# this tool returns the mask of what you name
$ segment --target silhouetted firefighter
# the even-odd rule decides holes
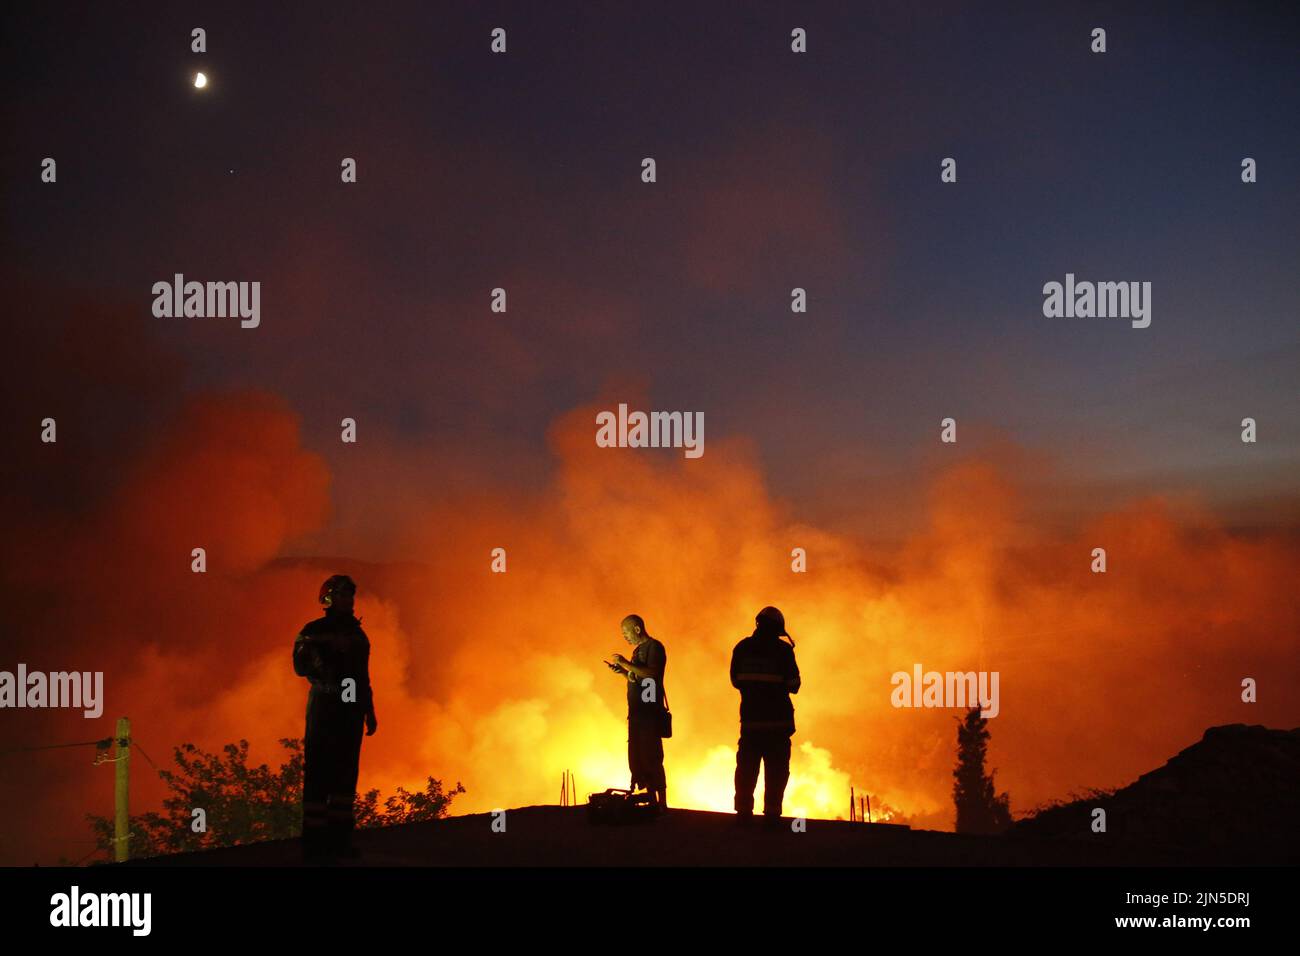
[[[612,662],[606,662],[611,669],[627,677],[628,727],[628,757],[632,790],[643,788],[652,794],[659,812],[666,810],[666,780],[662,739],[671,735],[670,716],[667,711],[663,681],[666,668],[666,649],[662,643],[648,634],[643,620],[639,615],[631,614],[623,619],[620,626],[625,641],[635,647],[631,660],[614,653]]]
[[[731,683],[741,692],[740,719],[741,727],[735,775],[735,807],[740,823],[747,823],[752,819],[756,786],[761,762],[764,769],[764,814],[768,825],[777,826],[781,815],[784,791],[789,777],[791,745],[790,739],[795,731],[794,709],[789,695],[800,691],[801,681],[793,649],[794,643],[787,631],[782,613],[777,608],[768,606],[757,613],[754,633],[738,643],[733,652],[730,668]]]
[[[357,784],[362,731],[371,736],[377,728],[368,668],[370,644],[353,612],[356,585],[348,576],[335,574],[322,584],[318,597],[326,615],[305,625],[295,640],[293,655],[295,673],[310,679],[304,746],[303,815],[302,845],[307,859],[357,855],[350,842],[354,823],[353,808]]]

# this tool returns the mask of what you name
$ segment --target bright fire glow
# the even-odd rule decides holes
[[[327,573],[350,570],[359,583],[358,610],[371,641],[379,730],[363,744],[361,788],[422,789],[427,774],[468,789],[452,806],[456,814],[559,802],[562,771],[573,771],[579,795],[627,784],[625,685],[599,661],[626,648],[617,625],[628,612],[641,613],[668,651],[666,684],[676,735],[665,743],[670,805],[730,812],[740,698],[727,676],[730,653],[767,603],[786,613],[803,678],[785,812],[814,818],[848,817],[849,786],[871,794],[875,821],[899,812],[916,827],[951,828],[956,712],[892,707],[890,675],[898,669],[995,670],[1001,673],[1002,713],[992,721],[989,763],[1017,813],[1089,786],[1123,785],[1197,739],[1207,726],[1243,720],[1236,696],[1215,690],[1225,669],[1295,680],[1296,604],[1279,600],[1300,572],[1300,551],[1284,535],[1237,535],[1191,503],[1147,497],[1052,532],[1023,513],[1031,493],[1017,485],[1016,459],[959,461],[931,480],[925,520],[903,543],[884,549],[842,530],[801,523],[771,493],[747,448],[717,440],[700,461],[596,449],[592,437],[593,408],[579,408],[552,431],[556,472],[535,492],[497,489],[434,504],[395,467],[381,493],[409,516],[401,539],[373,543],[373,565],[276,562],[330,520],[330,475],[321,458],[299,446],[293,414],[259,397],[197,401],[117,496],[79,530],[49,537],[48,553],[22,559],[63,582],[84,566],[105,568],[60,626],[88,637],[77,653],[116,669],[114,688],[153,757],[185,741],[212,750],[245,737],[255,761],[280,762],[277,738],[302,736],[305,684],[289,667],[288,649]],[[197,586],[183,561],[196,540],[222,555],[223,572]],[[1090,574],[1088,553],[1099,541],[1124,558],[1124,574]],[[1275,699],[1260,701],[1254,722],[1293,726],[1296,714]],[[63,816],[100,808],[94,794],[69,791]],[[156,807],[163,787],[144,773],[138,805]],[[791,572],[790,548],[807,548],[809,573]],[[491,551],[507,548],[508,573],[490,573]],[[155,583],[137,605],[121,605],[142,579]]]

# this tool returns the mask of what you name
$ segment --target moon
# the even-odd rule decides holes
[[[194,81],[194,87],[201,89],[207,86],[207,79],[204,73],[200,72],[195,74]]]

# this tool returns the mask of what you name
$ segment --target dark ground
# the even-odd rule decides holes
[[[1182,750],[1162,766],[1140,776],[1135,782],[1114,792],[1077,800],[1047,809],[1014,825],[1013,833],[1019,837],[1090,844],[1097,835],[1091,832],[1092,813],[1098,806],[1106,809],[1107,839],[1136,846],[1189,848],[1184,855],[1196,862],[1295,864],[1300,856],[1300,729],[1272,729],[1258,725],[1236,724],[1207,728],[1201,740]]]
[[[493,832],[491,813],[457,816],[438,821],[358,831],[355,841],[363,856],[344,865],[484,867],[621,866],[1081,866],[1294,864],[1300,860],[1300,730],[1280,730],[1238,724],[1208,729],[1202,739],[1124,789],[1056,806],[1015,824],[1007,836],[973,836],[894,825],[808,820],[806,832],[792,832],[788,820],[779,831],[737,827],[732,814],[677,809],[647,823],[621,826],[590,825],[584,807],[536,806],[507,810],[505,833]],[[140,866],[267,867],[300,865],[299,841],[276,841],[135,861]],[[1092,832],[1092,811],[1099,806],[1107,810],[1107,833]]]
[[[760,827],[738,829],[731,814],[676,809],[650,823],[617,827],[588,824],[584,807],[537,806],[508,810],[505,833],[493,833],[491,814],[459,816],[435,822],[359,831],[355,840],[365,856],[345,865],[486,867],[655,865],[668,866],[945,866],[1124,865],[1214,861],[1143,849],[1099,835],[1095,842],[1049,841],[1003,837],[976,837],[890,825],[808,820],[806,833],[792,833],[788,824],[772,833]],[[136,861],[141,866],[298,866],[298,841],[271,842]]]

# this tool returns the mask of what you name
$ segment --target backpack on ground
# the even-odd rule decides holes
[[[622,825],[650,821],[655,815],[655,807],[650,793],[645,791],[637,792],[613,788],[603,792],[589,795],[587,806],[588,821],[593,824],[603,824]]]

